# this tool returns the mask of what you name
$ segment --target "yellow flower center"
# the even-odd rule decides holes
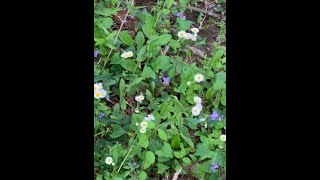
[[[94,90],[97,90],[97,88],[98,87],[94,86]]]
[[[201,77],[199,76],[196,78],[199,80],[201,80]]]
[[[96,93],[96,96],[99,97],[101,96],[101,93]]]

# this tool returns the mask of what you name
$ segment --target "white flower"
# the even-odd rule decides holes
[[[148,122],[144,121],[145,122],[141,122],[141,124],[140,124],[142,128],[147,128],[148,126]]]
[[[191,31],[196,34],[200,31],[199,30],[198,28],[191,28]]]
[[[205,127],[207,130],[208,125],[206,121],[205,123]]]
[[[223,146],[219,146],[220,149],[223,149]]]
[[[138,124],[140,123],[136,123],[136,126],[140,125]]]
[[[112,166],[116,165],[114,164],[116,163],[112,163]]]
[[[122,58],[127,58],[127,52],[123,52],[121,55]]]
[[[129,52],[123,52],[121,55],[122,58],[129,58],[133,56],[133,52],[131,51],[127,51]]]
[[[132,51],[128,51],[126,55],[127,55],[127,58],[129,58],[133,56],[133,52]]]
[[[201,104],[202,103],[202,99],[198,96],[195,96],[194,98],[194,102],[197,104]]]
[[[204,76],[201,74],[197,74],[194,76],[194,80],[199,83],[203,81],[204,81]]]
[[[191,36],[191,40],[194,41],[198,40],[197,39],[197,35],[195,34]]]
[[[192,113],[194,116],[198,116],[200,113],[202,109],[202,106],[199,106],[197,105],[192,108]]]
[[[140,103],[144,100],[144,96],[142,95],[138,95],[140,96],[136,96],[135,99],[136,101]]]
[[[99,90],[94,92],[94,98],[98,99],[105,98],[107,94],[106,90],[102,89]]]
[[[189,39],[191,39],[193,35],[190,33],[186,33],[184,38],[188,40]]]
[[[103,89],[103,87],[102,83],[95,83],[94,86],[94,91],[99,91],[99,90]]]
[[[178,33],[178,37],[181,38],[185,38],[186,34],[186,32],[184,31],[179,31]]]
[[[146,132],[146,128],[141,128],[140,131],[140,133],[144,134]]]
[[[148,116],[144,118],[144,119],[148,121],[149,120],[150,120],[154,121],[155,119],[155,117],[151,114],[148,115]]]
[[[136,109],[135,112],[138,113],[140,112],[139,109]]]
[[[220,137],[220,141],[221,140],[225,142],[226,140],[226,135],[221,135]]]
[[[189,82],[188,80],[187,85],[190,86],[191,84],[190,80]]]
[[[112,165],[113,161],[112,156],[111,158],[110,156],[105,159],[106,164],[110,165],[111,163]]]

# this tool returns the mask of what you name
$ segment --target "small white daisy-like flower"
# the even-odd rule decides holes
[[[200,31],[199,30],[198,28],[191,28],[191,31],[196,34]]]
[[[194,77],[194,80],[199,83],[203,81],[204,81],[204,75],[200,74],[196,74]]]
[[[178,33],[178,37],[181,38],[185,38],[186,34],[186,32],[184,31],[179,31]]]
[[[129,51],[126,53],[127,57],[128,58],[129,58],[133,56],[133,52],[131,51]]]
[[[94,91],[99,91],[99,90],[103,89],[103,87],[102,83],[95,83],[94,86]]]
[[[220,141],[221,140],[225,142],[226,140],[226,135],[221,135],[220,137]]]
[[[107,94],[106,90],[102,89],[101,90],[95,91],[94,94],[94,98],[98,99],[105,98]]]
[[[138,113],[140,112],[139,109],[136,109],[135,112]]]
[[[140,96],[136,96],[135,99],[136,101],[140,103],[144,100],[144,96],[142,95],[138,95]]]
[[[143,128],[147,128],[148,126],[148,122],[144,121],[145,122],[141,122],[140,126]]]
[[[141,128],[140,131],[140,133],[144,134],[146,132],[146,128]]]
[[[138,124],[140,123],[136,123],[136,126],[140,125]]]
[[[189,82],[188,80],[187,85],[190,86],[191,84],[190,80]]]
[[[200,109],[200,106],[194,106],[192,109],[192,113],[194,116],[198,116],[200,113],[202,109],[202,106]]]
[[[112,163],[112,166],[116,165],[114,164],[116,163]]]
[[[202,103],[202,99],[198,96],[195,96],[194,98],[194,102],[197,104],[201,104]]]
[[[219,146],[220,149],[223,149],[223,146]]]
[[[127,58],[127,52],[123,52],[121,55],[122,58]]]
[[[184,37],[184,38],[188,40],[189,39],[191,39],[193,35],[190,33],[186,33]]]
[[[112,156],[111,158],[110,156],[105,159],[106,164],[110,165],[111,163],[112,165],[113,161]]]

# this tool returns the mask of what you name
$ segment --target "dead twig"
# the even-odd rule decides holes
[[[218,18],[222,18],[222,15],[217,14],[213,12],[204,10],[199,8],[188,6],[187,7],[188,9],[192,11],[195,11],[203,13],[208,15],[211,16]]]

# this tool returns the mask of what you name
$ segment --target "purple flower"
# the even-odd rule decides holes
[[[107,116],[103,113],[99,113],[99,117],[101,118]]]
[[[216,163],[212,163],[211,167],[210,168],[213,172],[216,171],[217,168],[219,168],[219,165]]]
[[[162,80],[163,80],[162,84],[165,86],[168,86],[170,82],[170,77],[163,77]]]
[[[98,56],[99,52],[99,50],[95,50],[94,53],[94,57],[96,58]]]
[[[124,20],[121,20],[121,23],[125,23],[124,24],[128,22],[125,18]]]
[[[216,120],[219,116],[219,114],[215,111],[210,115],[210,119],[213,121]]]
[[[179,11],[176,15],[178,17],[182,17],[183,15],[183,13]]]

